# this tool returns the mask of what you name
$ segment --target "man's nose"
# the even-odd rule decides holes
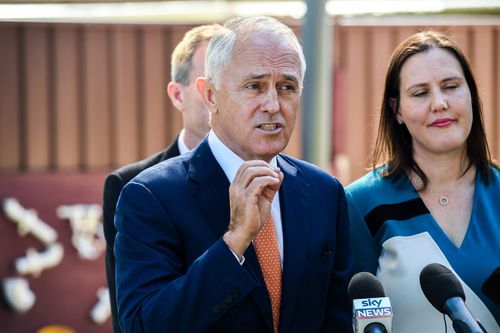
[[[274,88],[270,89],[269,88],[264,97],[265,99],[263,103],[264,112],[265,111],[266,111],[270,113],[275,113],[279,112],[280,109],[277,90]]]

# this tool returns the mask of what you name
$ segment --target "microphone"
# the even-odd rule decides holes
[[[391,333],[392,329],[392,321],[393,313],[389,298],[385,297],[385,293],[382,284],[375,276],[368,272],[359,272],[354,275],[350,281],[348,287],[348,293],[350,301],[353,305],[353,328],[355,333]]]
[[[499,266],[492,272],[490,276],[486,279],[481,288],[482,292],[491,300],[498,306],[500,306],[500,266]]]
[[[457,277],[446,267],[438,263],[432,263],[423,268],[420,274],[420,283],[422,291],[430,303],[440,312],[449,316],[452,321],[454,329],[456,333],[487,333],[473,317],[465,303],[465,296],[463,288]]]

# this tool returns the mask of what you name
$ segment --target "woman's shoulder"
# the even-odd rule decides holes
[[[356,180],[349,184],[346,188],[349,192],[354,193],[361,191],[363,192],[370,191],[375,191],[382,190],[383,188],[391,185],[392,180],[383,175],[384,166],[372,170],[368,172]]]
[[[500,168],[494,165],[490,165],[491,175],[491,177],[492,181],[497,182],[497,183],[500,182]]]
[[[380,205],[398,203],[415,199],[418,195],[412,184],[404,174],[399,177],[383,175],[384,167],[382,166],[369,172],[346,187],[346,193],[347,197],[350,202],[355,202],[369,210]]]
[[[497,166],[493,165],[489,165],[488,176],[489,176],[487,181],[482,177],[477,176],[480,181],[479,185],[480,184],[486,188],[490,190],[495,190],[495,191],[500,189],[500,168]]]

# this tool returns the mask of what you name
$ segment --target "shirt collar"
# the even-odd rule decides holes
[[[178,142],[178,146],[180,155],[184,154],[190,151],[190,150],[185,143],[184,139],[185,135],[185,129],[182,129],[179,135]]]
[[[215,158],[223,170],[227,177],[231,184],[239,167],[245,161],[225,145],[217,136],[211,129],[208,136],[208,142],[211,150]],[[276,156],[271,159],[270,165],[277,167],[277,161]]]

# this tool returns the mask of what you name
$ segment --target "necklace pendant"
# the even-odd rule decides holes
[[[445,196],[440,196],[439,198],[439,202],[441,206],[445,206],[448,205],[449,201],[447,197]]]

